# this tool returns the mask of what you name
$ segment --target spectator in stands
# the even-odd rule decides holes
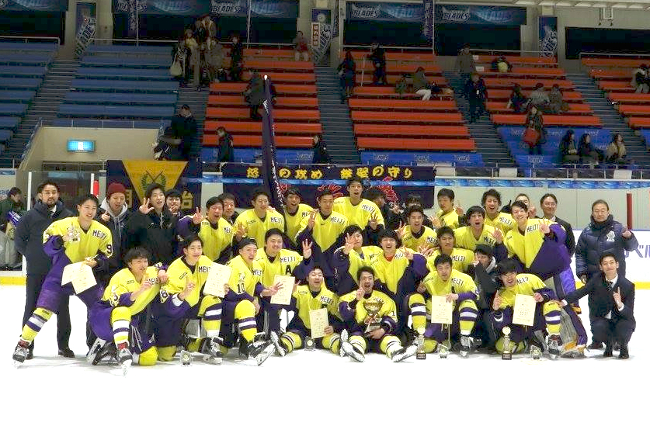
[[[250,72],[252,74],[248,85],[243,94],[246,101],[250,108],[250,118],[253,120],[261,120],[262,116],[258,112],[259,108],[263,103],[265,98],[264,85],[264,81],[257,71],[253,70]]]
[[[476,69],[474,58],[470,51],[470,47],[467,43],[458,53],[455,65],[455,70],[459,72],[464,83],[470,79],[470,74],[474,73]]]
[[[170,126],[165,129],[165,133],[159,137],[157,143],[154,142],[154,159],[159,160],[175,161],[184,160],[180,150],[180,146],[182,142],[182,139],[175,137],[172,127]]]
[[[373,42],[371,46],[371,52],[368,56],[369,60],[372,61],[374,67],[373,80],[373,85],[387,85],[386,76],[386,67],[385,50],[380,46],[378,42]]]
[[[643,63],[640,67],[633,72],[633,76],[631,84],[636,93],[648,93],[650,90],[650,79],[648,71],[648,66]]]
[[[234,225],[234,222],[240,214],[236,210],[236,200],[234,195],[230,193],[223,193],[218,196],[223,201],[223,212],[222,217],[226,219],[231,225]]]
[[[166,198],[165,201],[165,205],[172,215],[180,219],[184,216],[182,209],[182,194],[180,190],[174,189],[169,189],[165,194]]]
[[[225,81],[227,76],[224,67],[225,54],[224,53],[223,46],[216,38],[208,37],[202,46],[202,50],[204,61],[204,63],[210,82],[221,82]]]
[[[195,31],[197,42],[200,44],[204,44],[209,37],[213,39],[217,37],[217,27],[215,22],[211,18],[209,14],[206,14],[197,21],[195,25]]]
[[[241,42],[238,34],[233,34],[231,39],[232,45],[230,54],[231,58],[230,77],[232,81],[237,82],[242,82],[243,62],[244,58],[243,51],[243,46]]]
[[[183,39],[179,42],[178,49],[181,54],[184,71],[183,75],[185,85],[189,82],[191,76],[193,81],[190,84],[190,86],[198,85],[199,54],[199,45],[194,36],[192,29],[186,29]]]
[[[197,159],[200,155],[200,144],[197,138],[197,126],[196,121],[192,114],[190,107],[184,104],[178,114],[173,117],[171,123],[172,133],[175,138],[180,138],[181,142],[179,146],[179,152],[183,159],[188,161],[193,159]]]
[[[515,113],[521,113],[525,112],[528,104],[528,99],[523,95],[521,85],[514,83],[512,92],[506,108],[512,108]]]
[[[492,61],[491,67],[492,65],[492,70],[500,73],[504,73],[511,72],[512,68],[512,65],[507,61],[505,56],[500,56],[496,58]]]
[[[550,101],[548,93],[546,92],[542,83],[537,83],[533,91],[530,95],[529,99],[529,105],[536,106],[538,110],[545,111],[549,105]]]
[[[419,67],[413,75],[412,80],[413,90],[415,94],[422,96],[422,100],[430,100],[432,94],[438,94],[442,93],[447,94],[451,94],[454,92],[448,88],[443,88],[439,86],[433,81],[429,82],[425,75],[425,71],[423,67]]]
[[[219,149],[217,162],[234,162],[234,155],[233,138],[231,134],[227,132],[223,126],[217,127],[218,145]]]
[[[580,139],[579,146],[579,155],[583,164],[597,164],[603,160],[603,154],[591,145],[591,136],[588,134],[583,134]]]
[[[126,203],[126,188],[121,184],[116,182],[108,185],[105,198],[101,204],[99,211],[98,220],[111,230],[112,238],[113,254],[108,262],[109,269],[105,276],[104,284],[108,283],[110,277],[122,268],[122,257],[124,253],[122,246],[125,241],[124,236],[126,223],[131,214]]]
[[[325,143],[322,139],[322,137],[319,133],[313,136],[313,164],[327,164],[331,163],[331,157],[328,151]]]
[[[25,207],[22,201],[22,193],[20,189],[16,187],[12,187],[8,192],[6,199],[0,202],[0,270],[11,270],[20,267],[20,261],[14,245],[15,233],[15,228],[21,218],[25,212]]]
[[[543,116],[540,110],[534,105],[530,105],[530,108],[525,123],[526,128],[534,130],[537,134],[536,139],[528,141],[529,148],[529,152],[531,155],[536,154],[542,155],[542,144],[544,141],[544,127]]]
[[[622,164],[626,163],[626,149],[623,138],[621,134],[614,134],[613,138],[611,143],[607,146],[605,154],[605,162],[609,163],[618,164]]]
[[[350,50],[346,50],[345,57],[339,65],[337,69],[339,76],[340,76],[341,86],[344,90],[344,97],[347,98],[351,97],[353,94],[356,78],[356,64],[353,58]]]
[[[577,143],[575,138],[575,134],[573,130],[568,130],[563,137],[560,142],[560,155],[561,163],[566,164],[574,164],[580,162],[579,147]]]
[[[304,62],[309,61],[309,45],[307,40],[302,31],[297,31],[296,36],[292,42],[294,45],[294,55],[295,61],[300,61],[301,57]]]
[[[486,103],[488,96],[487,89],[484,80],[480,77],[478,73],[474,72],[470,75],[470,79],[465,83],[465,94],[469,103],[470,115],[470,123],[474,122],[479,119],[486,111]]]
[[[551,114],[559,114],[563,111],[563,106],[564,104],[563,99],[563,95],[560,89],[558,84],[554,84],[549,94],[549,98],[548,113]]]

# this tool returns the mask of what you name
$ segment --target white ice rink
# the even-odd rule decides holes
[[[70,301],[73,329],[70,346],[78,356],[74,361],[57,357],[55,318],[51,320],[36,339],[35,357],[18,369],[13,368],[11,355],[19,335],[24,303],[24,287],[0,287],[0,294],[4,307],[1,315],[0,356],[0,432],[139,432],[198,431],[202,432],[301,431],[431,432],[445,426],[449,431],[478,432],[553,431],[607,432],[625,428],[625,432],[648,432],[648,391],[650,387],[650,334],[647,315],[650,311],[650,290],[638,290],[636,296],[637,330],[630,343],[630,360],[602,359],[602,351],[590,352],[585,360],[566,359],[533,361],[521,354],[511,361],[476,354],[465,360],[452,353],[446,361],[430,354],[425,362],[412,359],[394,365],[384,355],[372,354],[362,365],[324,351],[307,352],[300,350],[284,358],[272,357],[261,367],[246,365],[228,357],[221,366],[206,365],[198,361],[186,368],[175,362],[146,368],[134,366],[125,378],[117,368],[85,364],[85,309],[79,300]],[[582,316],[587,322],[586,299],[581,304],[585,310]]]

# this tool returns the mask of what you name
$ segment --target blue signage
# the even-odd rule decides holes
[[[286,19],[294,19],[298,18],[299,12],[299,0],[251,0],[251,17],[273,18]],[[211,6],[210,11],[213,15],[237,17],[247,17],[249,0],[211,0]]]
[[[0,0],[0,10],[16,10],[40,12],[62,12],[67,10],[68,6],[68,0]]]
[[[87,140],[68,140],[67,145],[67,151],[75,153],[89,153],[95,151],[95,142]]]
[[[113,9],[114,13],[133,13],[137,10],[137,15],[160,15],[199,16],[209,13],[210,7],[209,3],[204,0],[113,0]]]

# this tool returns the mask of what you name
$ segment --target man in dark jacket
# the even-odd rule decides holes
[[[122,268],[122,257],[125,252],[122,247],[126,240],[124,235],[127,221],[130,215],[126,201],[126,189],[121,183],[113,183],[108,186],[105,198],[101,204],[100,209],[101,213],[97,219],[110,229],[112,234],[113,248],[113,254],[109,260],[109,271],[107,274],[106,284],[112,275]]]
[[[379,46],[379,43],[373,42],[371,46],[371,52],[368,56],[369,60],[372,61],[374,68],[373,81],[373,85],[387,85],[386,76],[386,67],[385,50]]]
[[[40,293],[43,282],[51,267],[51,258],[45,254],[43,247],[43,233],[48,226],[55,221],[72,216],[72,212],[64,207],[63,202],[59,200],[59,188],[57,184],[51,181],[45,181],[37,187],[38,199],[34,207],[21,218],[15,232],[15,249],[26,258],[27,268],[25,312],[23,318],[23,327],[36,307],[36,303]],[[68,302],[70,297],[63,297],[57,313],[57,333],[58,355],[73,359],[74,354],[69,347],[69,341],[71,330],[71,325]],[[27,360],[33,356],[33,344],[31,344]]]
[[[591,329],[594,343],[600,344],[605,342],[606,346],[604,357],[612,357],[614,343],[618,343],[620,347],[619,359],[629,359],[628,343],[635,328],[634,308],[635,288],[634,284],[621,275],[618,271],[620,265],[615,254],[611,252],[605,252],[600,259],[600,273],[592,277],[584,287],[568,294],[561,303],[563,306],[576,301],[587,294],[590,314]]]
[[[125,251],[131,248],[139,246],[147,249],[151,255],[154,263],[160,262],[164,265],[168,265],[174,260],[177,247],[177,235],[176,230],[177,220],[165,206],[165,193],[162,185],[153,183],[146,189],[144,201],[137,211],[132,214],[126,225],[126,240]]]
[[[265,99],[264,85],[264,81],[257,71],[253,71],[247,87],[244,92],[244,98],[250,108],[250,118],[253,120],[261,120],[262,116],[258,112],[259,108],[263,103]]]
[[[196,121],[192,114],[190,107],[187,105],[183,105],[177,115],[173,116],[171,123],[171,127],[173,132],[173,136],[181,139],[181,143],[179,149],[183,159],[188,161],[200,158],[201,146],[197,138],[197,126]]]
[[[592,205],[591,223],[580,234],[575,251],[576,257],[576,275],[584,283],[600,273],[599,262],[601,256],[606,252],[613,252],[619,265],[618,274],[625,277],[625,251],[634,251],[638,246],[638,241],[632,232],[613,219],[609,212],[609,205],[603,200],[597,200]]]
[[[231,58],[231,66],[230,70],[231,80],[235,82],[242,82],[243,62],[243,46],[238,35],[232,35],[232,46],[230,54]]]
[[[234,155],[233,138],[231,134],[227,132],[224,127],[221,126],[217,128],[217,130],[219,151],[218,156],[218,162],[234,162]]]
[[[19,188],[14,187],[9,190],[6,199],[0,202],[0,269],[11,270],[20,267],[20,261],[14,246],[15,228],[20,218],[25,212],[24,206],[22,200],[22,193]]]
[[[480,78],[479,74],[474,72],[470,75],[470,79],[466,82],[464,91],[469,104],[470,114],[470,122],[473,122],[480,118],[486,111],[486,101],[488,97],[487,89],[484,80]]]
[[[474,280],[479,294],[477,305],[481,313],[481,319],[477,321],[474,333],[484,342],[482,346],[494,351],[496,342],[499,337],[493,327],[490,318],[491,307],[494,295],[501,286],[501,281],[497,269],[497,261],[494,255],[494,251],[491,246],[483,244],[477,244],[475,251],[475,260],[473,263]]]

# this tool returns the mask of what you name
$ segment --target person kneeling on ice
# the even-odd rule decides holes
[[[222,299],[216,296],[204,294],[203,289],[213,261],[203,254],[203,241],[195,234],[191,234],[183,240],[182,247],[183,255],[172,262],[167,271],[168,282],[160,288],[160,294],[158,302],[154,303],[152,310],[153,317],[152,324],[159,361],[170,361],[174,358],[178,345],[182,345],[191,351],[199,351],[207,356],[207,360],[213,363],[220,363],[223,356],[219,334],[221,324],[222,308]],[[197,339],[193,337],[183,338],[183,327],[187,319],[190,321],[200,319],[207,338],[203,339]],[[226,285],[225,289],[226,297],[230,289]]]
[[[315,266],[307,275],[307,285],[297,285],[294,290],[290,308],[295,313],[287,328],[287,332],[280,335],[279,340],[280,345],[276,347],[276,352],[283,356],[298,348],[311,348],[316,347],[330,350],[336,354],[340,354],[340,333],[343,328],[343,324],[338,309],[338,296],[324,285],[324,276],[321,267]],[[325,336],[311,340],[311,332],[312,328],[310,311],[322,309],[327,309],[328,325],[324,330]]]
[[[560,355],[560,349],[562,344],[560,336],[561,324],[561,313],[553,290],[546,287],[541,279],[533,274],[517,273],[518,265],[513,259],[507,259],[497,266],[498,273],[503,283],[504,287],[497,292],[492,303],[492,321],[495,331],[500,334],[504,327],[510,327],[510,347],[506,348],[511,353],[521,352],[525,350],[527,342],[542,349],[544,344],[543,338],[534,335],[538,331],[548,334],[547,341],[549,355],[554,359]],[[533,296],[536,302],[535,317],[533,326],[512,325],[516,295],[522,295]],[[496,344],[496,348],[499,353],[504,353],[504,338],[500,338]]]
[[[43,235],[44,249],[45,253],[52,257],[52,265],[45,279],[33,313],[23,328],[21,336],[13,355],[13,360],[18,364],[23,363],[28,355],[29,347],[42,327],[58,309],[62,299],[71,296],[76,292],[78,297],[89,309],[100,299],[102,290],[100,285],[96,284],[85,290],[75,290],[72,283],[62,284],[64,269],[67,265],[82,262],[91,268],[96,276],[108,270],[108,260],[112,254],[112,237],[110,229],[94,219],[100,204],[95,196],[89,194],[80,199],[77,206],[78,216],[65,218],[54,222],[46,229]]]
[[[476,303],[478,296],[478,290],[471,277],[453,268],[452,258],[445,254],[437,256],[434,262],[435,271],[431,272],[418,287],[417,293],[410,295],[408,303],[412,318],[414,331],[424,336],[424,351],[431,354],[439,344],[443,344],[448,352],[450,346],[450,342],[445,343],[460,332],[461,356],[467,356],[474,346],[474,339],[470,336],[474,328],[478,315],[478,309]],[[447,302],[455,303],[451,326],[437,323],[427,323],[427,315],[431,316],[432,308],[432,296],[444,296]],[[427,299],[425,307],[425,296]]]
[[[134,360],[138,365],[151,366],[156,364],[158,353],[146,328],[146,309],[159,293],[161,284],[167,284],[167,275],[161,264],[149,267],[149,253],[145,248],[137,247],[129,250],[124,257],[127,267],[117,272],[111,279],[101,300],[95,303],[90,310],[89,317],[92,330],[98,337],[89,354],[89,361],[96,365],[101,359],[102,355],[109,353],[111,349],[116,350],[117,360],[124,367],[128,367]]]
[[[361,267],[358,271],[359,288],[355,291],[342,296],[339,305],[339,312],[345,323],[346,329],[341,332],[341,348],[345,355],[361,363],[365,360],[364,352],[372,350],[384,352],[393,362],[399,362],[416,354],[417,348],[416,344],[403,348],[399,339],[393,334],[397,325],[396,303],[386,294],[374,289],[375,283],[375,273],[371,267]]]

